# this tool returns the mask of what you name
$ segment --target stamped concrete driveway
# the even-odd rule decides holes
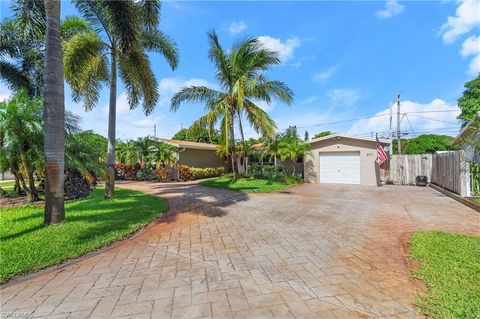
[[[418,289],[409,278],[403,240],[407,233],[421,229],[439,229],[476,234],[480,234],[480,214],[428,188],[386,186],[376,187],[326,185],[302,185],[280,193],[249,195],[199,186],[194,183],[176,184],[133,183],[121,185],[169,198],[170,214],[137,236],[119,243],[106,250],[60,268],[55,268],[6,285],[1,292],[2,315],[57,318],[108,317],[157,318],[271,318],[361,318],[366,317],[417,318],[413,304]]]

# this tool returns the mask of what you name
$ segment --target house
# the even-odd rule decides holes
[[[337,134],[333,134],[324,137],[313,139],[306,142],[310,144],[311,152],[304,160],[304,176],[305,182],[314,183],[336,183],[347,184],[376,185],[380,185],[380,171],[379,166],[376,162],[377,158],[377,144],[376,139],[350,136]],[[390,142],[383,139],[379,140],[384,146],[388,146]]]
[[[480,163],[480,154],[475,151],[475,147],[472,144],[480,145],[480,135],[479,130],[474,127],[480,125],[480,119],[473,119],[467,123],[462,129],[457,137],[457,140],[462,141],[461,146],[465,153],[465,159],[471,161],[475,161]]]
[[[193,167],[199,168],[216,167],[224,167],[225,163],[224,159],[218,157],[216,153],[216,149],[217,145],[213,144],[196,142],[184,141],[162,138],[156,138],[159,142],[163,142],[174,146],[178,149],[177,158],[177,165],[187,165]]]

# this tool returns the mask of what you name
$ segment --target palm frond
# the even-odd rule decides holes
[[[171,98],[171,111],[177,111],[182,102],[203,102],[208,104],[213,101],[220,101],[225,95],[225,94],[215,90],[208,88],[204,86],[191,86],[189,87],[184,87]]]
[[[12,4],[12,9],[16,18],[15,21],[20,31],[23,38],[31,40],[36,39],[43,39],[45,34],[46,26],[46,18],[44,2],[43,0],[17,0]]]
[[[275,133],[276,129],[276,125],[273,119],[262,109],[254,103],[247,99],[244,104],[244,108],[246,116],[250,123],[256,131],[261,133],[264,137],[272,137]]]
[[[151,30],[152,29],[142,32],[142,45],[146,50],[161,53],[165,58],[173,71],[177,68],[179,61],[179,53],[175,42],[167,36],[160,31],[155,29]]]

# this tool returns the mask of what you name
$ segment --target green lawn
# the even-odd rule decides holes
[[[11,187],[12,189],[15,183],[13,180],[9,180],[7,181],[0,181],[0,187],[5,188],[9,188]]]
[[[285,189],[293,185],[299,184],[296,182],[282,182],[272,181],[261,179],[241,178],[235,181],[230,177],[220,177],[216,178],[210,179],[200,182],[201,185],[211,187],[228,189],[237,191],[248,192],[254,192],[254,190],[258,190],[258,192],[264,193],[277,191]]]
[[[160,214],[167,210],[166,200],[143,193],[129,190],[117,189],[115,198],[111,200],[105,200],[103,196],[104,192],[102,188],[97,188],[89,198],[66,203],[66,220],[58,225],[48,226],[43,225],[43,207],[20,207],[0,209],[0,283],[15,275],[59,263],[70,258],[76,257],[106,245],[111,242],[122,238],[144,226]]]
[[[419,261],[419,269],[415,271],[414,275],[425,283],[428,291],[418,299],[418,304],[423,313],[432,318],[479,318],[480,310],[480,237],[476,237],[459,234],[448,233],[437,231],[415,233],[410,240],[410,258]]]

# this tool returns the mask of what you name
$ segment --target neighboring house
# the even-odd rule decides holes
[[[217,145],[213,144],[177,140],[161,138],[157,138],[158,141],[166,143],[174,146],[178,148],[177,159],[177,165],[187,165],[193,167],[199,168],[216,167],[224,167],[225,164],[224,160],[216,155],[216,149]]]
[[[376,139],[356,137],[336,134],[332,134],[324,137],[313,139],[306,142],[310,144],[311,154],[306,157],[304,163],[304,174],[305,182],[314,183],[333,183],[350,184],[373,185],[380,185],[380,171],[379,166],[376,162],[377,158],[377,144]],[[390,142],[383,139],[379,140],[384,146],[388,146]]]
[[[466,143],[462,141],[462,148],[465,153],[465,159],[471,161],[475,161],[480,163],[480,154],[475,151],[475,147],[472,144],[480,145],[480,133],[474,129],[475,121],[476,120],[472,120],[466,124],[462,129],[457,137],[458,140],[463,141],[467,141]]]

